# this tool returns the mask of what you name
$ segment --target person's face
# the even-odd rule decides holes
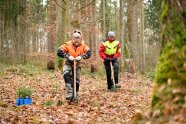
[[[109,41],[114,41],[115,39],[115,37],[113,36],[109,36]]]
[[[73,44],[76,46],[80,45],[81,41],[81,37],[74,37],[73,40]]]

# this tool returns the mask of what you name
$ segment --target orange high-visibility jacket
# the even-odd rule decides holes
[[[71,40],[67,42],[60,46],[60,47],[63,52],[67,53],[75,58],[78,56],[85,54],[86,54],[86,53],[89,49],[89,47],[85,44],[86,43],[82,40],[80,45],[76,47],[77,46],[74,46],[72,41]]]

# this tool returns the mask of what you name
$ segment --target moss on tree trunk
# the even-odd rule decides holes
[[[162,48],[163,48],[161,56],[156,70],[155,82],[154,91],[153,89],[152,110],[155,111],[160,110],[159,117],[161,117],[168,116],[166,117],[175,116],[181,114],[183,109],[186,109],[186,66],[186,15],[186,1],[184,0],[163,0],[162,3],[163,10],[162,13]],[[171,119],[166,120],[170,122]],[[185,121],[183,118],[181,121]]]

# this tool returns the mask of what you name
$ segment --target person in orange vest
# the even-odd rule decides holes
[[[80,68],[81,60],[82,59],[86,59],[90,58],[91,54],[91,52],[88,46],[87,46],[82,38],[82,33],[80,31],[76,30],[75,30],[72,36],[72,40],[69,41],[63,44],[58,48],[57,53],[58,56],[66,59],[65,62],[63,69],[63,77],[65,81],[65,85],[67,92],[66,100],[72,100],[74,98],[73,87],[73,67],[73,63],[75,59],[77,61],[76,70],[76,94],[77,94],[76,98],[78,98],[78,94],[80,81],[80,72],[81,66]]]
[[[109,31],[111,32],[108,32],[108,35],[107,40],[102,42],[99,49],[99,53],[100,57],[104,60],[103,61],[105,67],[107,80],[107,87],[108,85],[107,89],[110,91],[112,91],[114,87],[113,86],[113,80],[111,78],[111,71],[110,62],[112,62],[114,72],[114,76],[115,86],[116,88],[120,88],[121,87],[118,83],[119,66],[119,62],[118,59],[120,55],[121,48],[120,47],[120,42],[116,40],[115,39],[115,33],[113,31]]]

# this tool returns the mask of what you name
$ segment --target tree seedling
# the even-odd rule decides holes
[[[24,87],[20,87],[17,91],[17,96],[20,97],[16,99],[16,106],[24,105],[28,105],[32,103],[31,94],[32,96],[32,89],[30,88]]]

